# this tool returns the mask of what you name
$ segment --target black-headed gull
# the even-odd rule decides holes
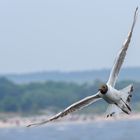
[[[134,14],[134,17],[132,26],[127,38],[117,56],[115,60],[115,64],[114,64],[110,74],[108,82],[105,84],[101,85],[97,94],[90,96],[87,97],[71,105],[61,112],[53,116],[49,119],[45,121],[28,125],[28,127],[35,125],[37,126],[40,125],[44,124],[57,119],[65,116],[68,114],[81,109],[101,99],[103,99],[109,104],[107,117],[113,116],[119,110],[127,114],[130,114],[131,110],[130,105],[130,100],[132,96],[133,87],[134,86],[130,85],[125,88],[121,90],[119,90],[115,89],[115,85],[118,77],[119,72],[125,58],[128,47],[131,40],[132,35],[134,27],[136,22],[137,16],[138,7],[137,7]]]

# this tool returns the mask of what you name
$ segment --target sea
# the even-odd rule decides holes
[[[0,128],[0,140],[140,140],[140,120],[121,120],[117,121],[102,121],[92,122],[94,121],[88,122],[84,122],[60,123],[53,123],[51,124],[38,127],[34,127],[28,128],[24,127],[6,128]]]

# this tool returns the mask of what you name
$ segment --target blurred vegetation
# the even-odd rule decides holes
[[[84,83],[86,84],[81,84],[62,82],[57,82],[49,81],[41,83],[20,84],[16,84],[10,81],[3,77],[1,78],[0,79],[0,112],[31,113],[37,113],[42,110],[59,111],[57,110],[63,109],[74,102],[79,100],[89,95],[95,94],[98,90],[98,88],[101,83],[101,81],[97,81],[93,82],[93,84],[89,83],[91,84]],[[137,111],[139,111],[140,109],[140,101],[139,103],[140,97],[140,93],[139,95],[140,88],[140,84],[139,82],[127,81],[122,81],[117,84],[117,88],[119,89],[124,87],[132,83],[134,84],[134,95],[132,100],[133,104],[133,108]],[[105,101],[101,101],[93,106],[95,107],[91,106],[85,110],[83,111],[88,112],[92,111],[99,112],[104,109],[105,109],[106,104],[101,104]]]

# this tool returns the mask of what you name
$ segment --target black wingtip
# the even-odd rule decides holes
[[[30,125],[25,126],[28,127],[28,128],[32,126]]]
[[[135,10],[135,17],[137,15],[138,9],[138,5]]]
[[[138,10],[138,5],[135,10],[135,14],[137,14]]]

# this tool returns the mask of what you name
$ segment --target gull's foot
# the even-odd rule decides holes
[[[115,113],[116,112],[113,112],[109,114],[108,113],[107,118],[109,117],[112,117]]]

